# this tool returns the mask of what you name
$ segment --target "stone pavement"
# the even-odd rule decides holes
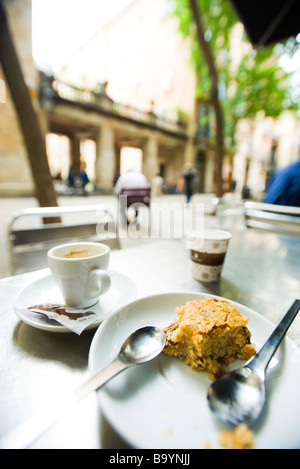
[[[153,198],[151,201],[151,227],[148,223],[147,209],[141,211],[141,227],[138,232],[136,225],[132,224],[126,232],[120,224],[120,242],[122,248],[129,247],[141,243],[150,242],[159,238],[182,237],[186,231],[195,227],[201,229],[204,223],[214,227],[217,223],[216,218],[210,215],[212,207],[211,202],[213,196],[209,194],[198,194],[193,197],[192,202],[189,206],[185,203],[185,197],[182,195],[169,195]],[[6,222],[13,212],[26,208],[32,208],[38,206],[37,200],[33,197],[21,197],[19,198],[0,198],[0,217],[1,221],[0,230],[0,278],[10,275],[9,268],[9,262],[6,231]],[[117,196],[90,195],[86,197],[80,196],[64,196],[58,197],[59,206],[104,204],[109,207],[116,210],[119,202]]]

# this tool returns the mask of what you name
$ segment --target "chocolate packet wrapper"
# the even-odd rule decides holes
[[[58,304],[45,304],[41,305],[28,306],[30,307],[26,308],[31,311],[48,317],[48,319],[57,321],[59,323],[70,330],[79,335],[89,326],[96,322],[101,322],[104,318],[104,314],[98,313],[84,309],[78,309],[72,308]]]

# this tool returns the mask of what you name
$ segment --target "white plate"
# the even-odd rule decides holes
[[[46,275],[31,283],[21,290],[18,294],[14,302],[14,310],[21,320],[30,325],[36,328],[53,332],[71,332],[70,330],[54,320],[50,320],[45,316],[35,313],[27,309],[30,306],[49,302],[56,303],[64,303],[58,287],[54,279],[50,273]],[[88,309],[96,313],[100,312],[108,316],[114,311],[130,301],[134,300],[136,296],[136,287],[130,279],[121,273],[110,271],[111,281],[111,287],[109,291],[100,297],[99,301],[95,305]],[[93,329],[99,326],[102,321],[89,325],[86,329]]]
[[[219,432],[223,426],[215,420],[207,405],[206,394],[211,381],[204,372],[195,372],[176,358],[162,354],[151,362],[126,370],[106,384],[98,393],[100,405],[107,419],[124,440],[132,447],[141,449],[154,448],[194,448],[203,449],[208,443],[213,448],[218,448]],[[299,397],[300,369],[296,345],[286,336],[270,365],[267,381],[267,401],[261,416],[252,428],[255,435],[255,448],[300,448],[300,401]],[[143,298],[121,308],[101,324],[92,341],[89,356],[89,366],[92,373],[111,360],[118,352],[121,345],[131,332],[145,325],[156,325],[162,328],[176,317],[175,308],[191,300],[205,297],[210,295],[184,292],[164,294]],[[258,349],[269,336],[274,327],[268,320],[246,307],[232,301],[239,311],[249,317],[248,327],[252,333],[253,341]]]

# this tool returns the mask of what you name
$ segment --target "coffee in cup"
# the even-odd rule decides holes
[[[84,308],[89,307],[96,303],[101,295],[105,294],[109,289],[111,285],[111,280],[107,269],[109,262],[110,248],[104,244],[88,242],[80,242],[76,243],[69,243],[57,246],[49,250],[47,256],[49,265],[51,272],[59,287],[65,302],[67,306],[74,308]]]
[[[197,234],[190,234],[189,241],[191,268],[193,278],[201,282],[215,282],[219,280],[221,275],[230,238],[232,237],[231,233],[225,230],[214,228],[204,230],[203,235],[197,237]]]

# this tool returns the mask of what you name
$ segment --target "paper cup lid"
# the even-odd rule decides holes
[[[208,229],[204,229],[202,233],[200,232],[191,231],[186,233],[186,236],[189,241],[198,240],[229,240],[232,236],[232,234],[228,231],[224,229],[216,228],[206,228]]]

